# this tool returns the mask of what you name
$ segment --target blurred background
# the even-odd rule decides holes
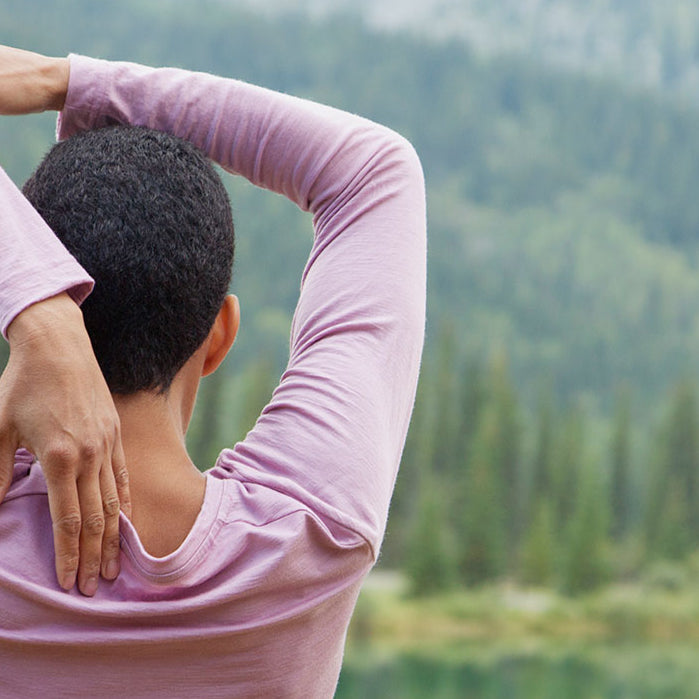
[[[429,214],[429,275],[427,340],[420,389],[379,565],[367,582],[352,624],[338,697],[676,698],[699,696],[699,387],[699,3],[694,0],[201,0],[123,0],[115,4],[81,0],[0,0],[0,42],[61,56],[68,52],[210,71],[327,102],[387,124],[413,141],[425,167]],[[290,321],[311,236],[310,220],[283,199],[228,177],[238,234],[233,289],[241,299],[243,322],[238,342],[220,373],[204,382],[190,436],[191,455],[205,469],[221,448],[243,438],[268,398],[287,360]],[[52,115],[0,119],[0,163],[20,185],[53,142]]]

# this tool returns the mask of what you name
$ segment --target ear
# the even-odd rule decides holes
[[[238,299],[235,295],[227,295],[218,314],[207,339],[208,346],[204,363],[202,369],[202,376],[206,376],[214,372],[219,366],[234,343],[239,326],[240,318],[240,311]]]

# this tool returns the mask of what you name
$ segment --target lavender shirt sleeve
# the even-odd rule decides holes
[[[281,193],[313,215],[314,243],[303,275],[300,295],[293,321],[289,364],[271,400],[245,440],[220,454],[215,473],[263,486],[292,498],[328,525],[353,532],[376,552],[383,534],[390,499],[414,399],[423,340],[425,305],[425,188],[419,161],[410,144],[392,131],[354,115],[237,81],[175,69],[153,69],[126,63],[111,63],[72,55],[69,93],[58,127],[59,137],[66,137],[80,130],[119,123],[149,126],[188,139],[225,168],[262,187]]]
[[[20,192],[4,171],[0,167],[0,281],[0,329],[5,337],[9,325],[20,312],[32,304],[67,290],[78,304],[88,295],[92,287],[92,280],[77,262],[65,249],[42,219]]]

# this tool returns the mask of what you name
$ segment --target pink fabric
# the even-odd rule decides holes
[[[341,665],[346,630],[362,580],[376,558],[413,403],[423,339],[425,290],[425,199],[420,164],[411,146],[392,131],[352,115],[236,81],[173,69],[155,69],[72,56],[68,101],[59,121],[59,137],[112,123],[144,124],[189,139],[227,169],[286,196],[313,214],[315,236],[293,321],[290,360],[272,399],[244,441],[223,451],[207,476],[205,503],[191,532],[179,550],[160,560],[147,555],[130,523],[122,516],[122,573],[115,583],[102,583],[94,599],[60,591],[55,581],[48,509],[41,467],[20,453],[10,494],[0,510],[0,694],[16,696],[332,697]],[[9,318],[21,308],[16,299],[51,293],[85,279],[39,224],[31,222],[33,246],[25,248],[22,221],[34,219],[5,180],[0,195],[14,201],[13,226],[0,229],[0,244],[24,270],[1,284],[0,317]],[[55,267],[65,276],[44,274]]]
[[[32,304],[67,290],[77,302],[83,301],[92,288],[92,280],[50,232],[41,218],[16,188],[4,171],[0,167],[0,281],[0,330],[5,337],[10,323],[19,312]]]

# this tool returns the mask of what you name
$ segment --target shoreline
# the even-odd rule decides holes
[[[481,644],[528,648],[559,645],[662,643],[688,645],[699,644],[699,590],[690,586],[675,590],[656,589],[642,583],[614,584],[580,597],[567,597],[548,589],[527,589],[504,583],[473,589],[457,589],[430,597],[409,597],[403,577],[391,571],[377,571],[369,577],[361,593],[348,635],[348,650],[370,646],[404,652],[448,649]]]

